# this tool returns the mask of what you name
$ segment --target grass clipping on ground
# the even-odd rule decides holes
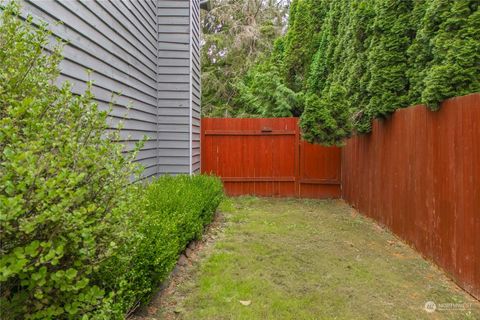
[[[208,246],[200,253],[201,258],[190,267],[175,290],[163,297],[156,316],[159,319],[377,319],[480,319],[479,303],[458,288],[439,270],[409,247],[370,220],[358,215],[342,201],[332,201],[281,199],[262,199],[246,197],[227,200],[222,208],[226,227],[213,245]],[[449,310],[439,310],[429,313],[424,309],[427,301],[432,301],[439,305],[454,304]]]

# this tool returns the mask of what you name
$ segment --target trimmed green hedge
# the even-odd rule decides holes
[[[119,317],[133,308],[148,301],[152,292],[166,279],[174,267],[180,254],[192,240],[200,238],[205,226],[211,222],[218,206],[224,195],[222,182],[217,177],[199,175],[193,176],[165,176],[154,181],[146,187],[138,212],[128,223],[128,227],[132,231],[130,237],[120,247],[116,254],[103,265],[98,276],[100,287],[110,287],[115,294],[112,298],[109,312]]]
[[[1,319],[123,319],[128,312],[149,298],[151,293],[172,269],[179,254],[192,239],[200,237],[204,226],[210,222],[223,194],[221,181],[216,178],[204,176],[163,177],[147,185],[130,181],[141,170],[134,163],[136,152],[125,154],[122,145],[118,143],[118,130],[106,135],[108,112],[99,112],[88,83],[88,90],[82,95],[72,95],[68,82],[59,87],[55,85],[59,72],[58,64],[61,60],[61,45],[52,48],[48,54],[44,50],[51,36],[45,25],[34,27],[30,18],[23,22],[19,17],[19,7],[12,2],[1,9],[0,16],[0,287]]]

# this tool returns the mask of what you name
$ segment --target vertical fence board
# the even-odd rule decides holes
[[[438,112],[431,112],[421,105],[395,111],[390,119],[374,121],[372,134],[359,135],[349,139],[342,153],[342,197],[361,212],[385,225],[427,257],[435,262],[447,272],[462,287],[476,297],[480,299],[480,94],[472,94],[467,96],[450,99],[445,101]]]

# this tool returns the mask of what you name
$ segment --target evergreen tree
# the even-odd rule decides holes
[[[284,72],[287,86],[296,91],[301,91],[304,87],[312,57],[315,53],[318,46],[318,34],[321,29],[328,6],[328,1],[322,0],[296,0],[292,2],[290,12],[291,18],[288,31],[285,37],[285,49]]]
[[[344,86],[345,81],[347,77],[347,67],[348,69],[347,61],[351,60],[351,56],[353,53],[348,49],[352,46],[353,34],[352,36],[353,30],[351,29],[352,17],[350,13],[351,7],[351,0],[339,0],[334,3],[333,14],[333,19],[337,19],[337,24],[334,37],[331,42],[329,50],[331,53],[331,61],[330,65],[331,71],[327,80],[327,84],[335,84]]]
[[[310,67],[307,86],[307,90],[318,94],[322,92],[325,87],[330,74],[334,68],[333,59],[334,51],[338,41],[337,34],[338,23],[341,13],[341,1],[336,1],[329,4],[328,12],[323,23],[323,27],[319,34],[320,42]]]
[[[377,0],[375,3],[375,17],[373,23],[373,33],[368,56],[368,67],[370,70],[370,81],[367,88],[369,94],[371,95],[370,100],[366,108],[366,113],[372,117],[385,117],[398,108],[408,106],[408,88],[409,84],[406,72],[408,64],[407,55],[407,50],[411,42],[413,35],[411,23],[411,15],[413,7],[413,0]]]
[[[287,8],[284,3],[272,0],[263,1],[247,0],[243,1],[229,0],[213,0],[213,9],[208,12],[202,12],[202,39],[201,54],[202,76],[202,111],[203,115],[215,116],[236,115],[237,107],[234,103],[239,93],[237,89],[236,82],[246,75],[250,68],[254,66],[256,59],[272,50],[274,41],[282,34],[285,24],[285,19]]]
[[[447,98],[480,91],[480,13],[478,9],[480,4],[478,0],[456,0],[451,2],[450,9],[442,15],[443,19],[438,31],[432,41],[433,45],[432,52],[433,57],[431,66],[425,73],[424,84],[424,88],[421,95],[423,103],[433,109],[438,108],[439,102]]]
[[[373,25],[374,10],[373,9],[373,2],[369,0],[363,0],[361,1],[353,1],[351,4],[351,17],[348,36],[351,40],[350,44],[346,49],[348,57],[344,64],[346,67],[345,71],[346,75],[345,85],[348,98],[347,103],[352,114],[351,116],[354,128],[358,132],[366,132],[370,131],[371,125],[371,116],[365,113],[370,97],[367,87],[370,79],[370,71],[367,64],[368,49],[370,45],[371,35],[371,29]]]
[[[352,130],[351,126],[350,115],[347,108],[345,108],[346,102],[346,90],[341,86],[334,85],[328,92],[328,94],[321,97],[313,93],[307,93],[305,100],[305,110],[300,119],[300,124],[302,131],[302,138],[309,142],[321,144],[329,146],[337,145],[341,145],[345,138],[349,137]]]
[[[348,29],[350,17],[349,12],[350,6],[348,0],[342,0],[331,3],[327,16],[320,33],[321,37],[320,44],[313,61],[307,87],[308,92],[305,101],[305,109],[302,115],[300,124],[303,132],[304,139],[311,142],[333,145],[338,144],[352,133],[351,118],[347,98],[347,91],[343,85],[346,78],[345,63],[348,57],[347,48],[350,42]]]
[[[407,75],[410,87],[409,86],[408,100],[410,103],[417,104],[421,103],[421,94],[423,90],[423,80],[427,69],[432,59],[432,46],[431,39],[437,31],[442,18],[442,13],[448,6],[448,1],[442,0],[432,0],[428,3],[424,0],[418,0],[415,3],[412,13],[412,22],[414,23],[415,37],[407,51],[409,64],[407,71]]]
[[[283,40],[281,37],[275,42],[275,46],[272,54],[259,60],[257,65],[250,69],[246,76],[236,83],[236,87],[239,93],[235,100],[235,104],[238,108],[237,116],[246,116],[259,115],[265,117],[282,117],[299,116],[302,111],[301,109],[300,96],[285,85],[281,74],[281,70],[284,53]]]

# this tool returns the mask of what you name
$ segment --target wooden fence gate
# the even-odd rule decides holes
[[[300,140],[300,131],[298,125],[298,118],[262,118],[258,119],[216,118],[203,118],[202,123],[201,160],[203,173],[212,173],[222,178],[227,194],[234,196],[247,195],[287,197],[322,198],[340,198],[341,190],[340,182],[341,176],[341,149],[336,147],[324,147],[307,143]]]

